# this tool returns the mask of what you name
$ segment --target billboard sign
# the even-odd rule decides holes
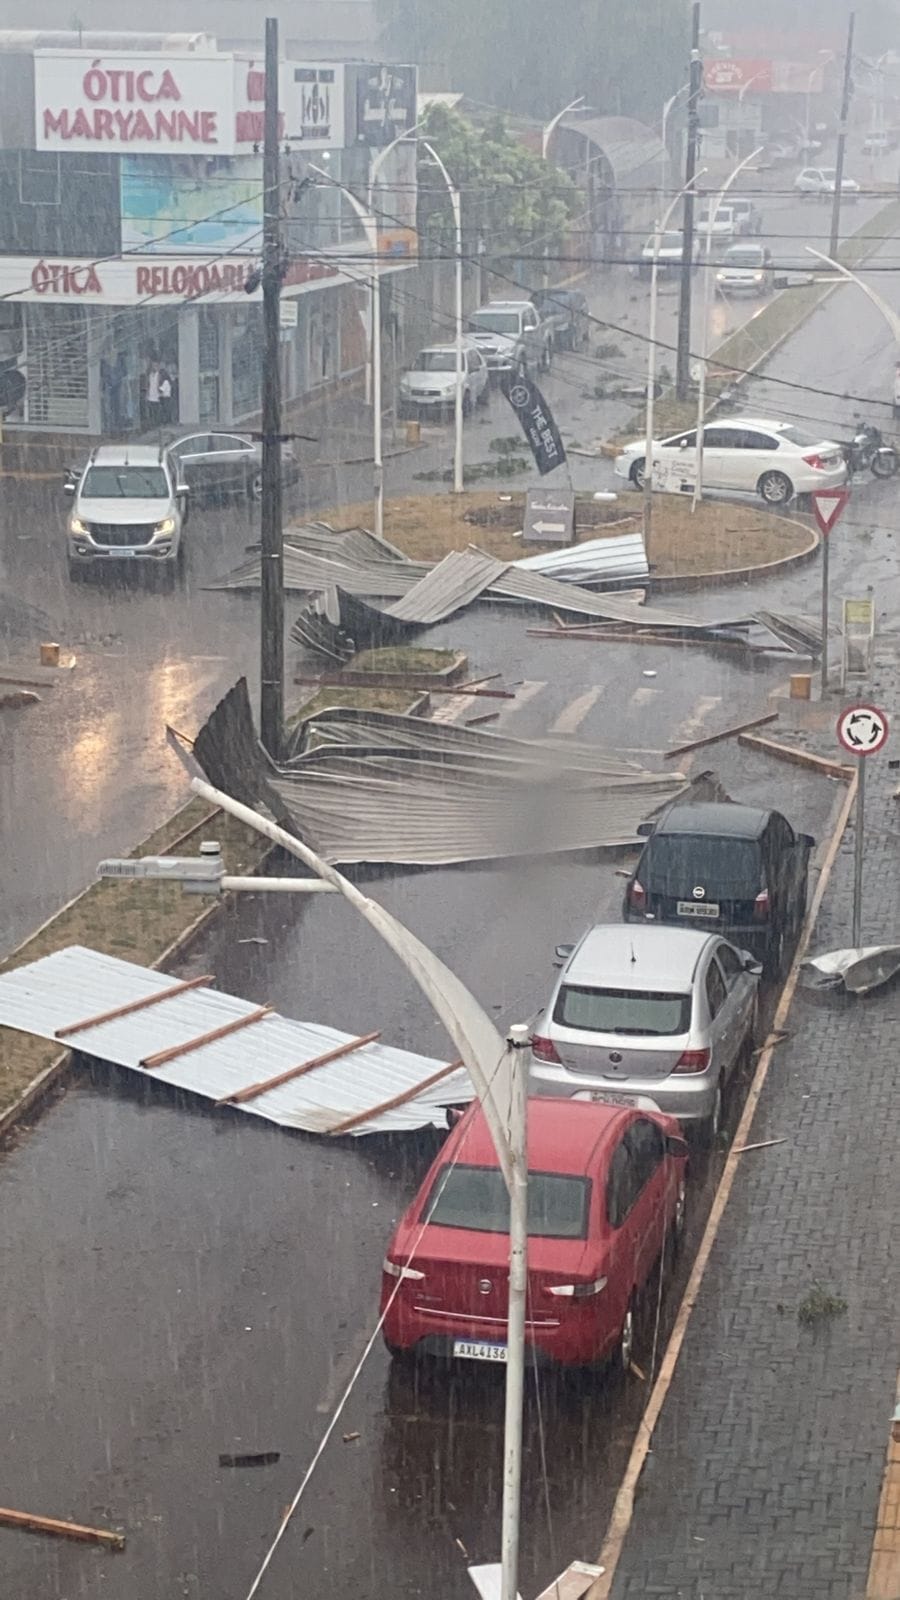
[[[417,123],[417,68],[411,65],[380,65],[361,68],[357,80],[356,137],[358,142],[372,148],[385,148]]]
[[[141,55],[114,51],[101,56],[85,51],[36,51],[34,55],[35,97],[35,149],[47,151],[172,154],[232,154],[234,149],[234,68],[231,56]]]
[[[739,58],[714,58],[705,59],[703,66],[704,87],[710,92],[740,92],[752,83],[755,90],[763,94],[772,88],[772,61],[765,59]]]
[[[285,61],[281,63],[279,74],[279,137],[290,139],[294,148],[311,150],[340,149],[346,145],[345,116],[345,66],[337,63]],[[238,59],[235,63],[236,147],[241,150],[262,143],[264,134],[265,78],[263,62],[255,59]]]
[[[121,164],[122,251],[171,255],[183,252],[216,253],[261,252],[262,190],[259,159],[254,157],[173,161],[168,157],[122,155]]]

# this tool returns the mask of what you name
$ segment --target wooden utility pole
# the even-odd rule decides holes
[[[263,746],[275,760],[281,755],[284,719],[284,618],[281,444],[282,408],[280,356],[280,297],[282,276],[278,66],[278,19],[265,19],[265,98],[263,176],[263,252],[262,275],[264,342],[262,382],[261,606],[260,615],[260,735]]]
[[[855,22],[855,13],[851,11],[848,21],[848,32],[844,66],[842,99],[837,144],[835,170],[835,188],[832,205],[831,228],[829,248],[829,254],[833,259],[839,252],[840,218],[847,129],[852,88],[853,43]]]
[[[679,401],[687,398],[690,373],[691,301],[693,268],[694,220],[694,189],[699,141],[699,108],[702,89],[702,60],[700,52],[700,2],[694,0],[692,11],[692,41],[690,65],[690,82],[687,106],[687,132],[683,222],[683,235],[676,359],[676,394]]]

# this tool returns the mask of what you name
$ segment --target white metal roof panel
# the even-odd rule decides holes
[[[146,1008],[62,1038],[63,1045],[142,1073],[146,1076],[215,1101],[276,1075],[350,1041],[355,1036],[325,1025],[297,1021],[275,1014],[155,1069],[142,1069],[141,1061],[159,1051],[197,1037],[258,1009],[256,1004],[205,986],[183,991]],[[58,1030],[167,989],[178,979],[84,947],[72,946],[0,976],[0,1025],[54,1039]],[[376,1041],[242,1104],[236,1108],[294,1130],[326,1134],[345,1121],[410,1091],[439,1071],[444,1063]],[[446,1105],[471,1100],[473,1093],[467,1073],[460,1068],[429,1089],[393,1109],[362,1121],[350,1131],[355,1135],[444,1125]]]

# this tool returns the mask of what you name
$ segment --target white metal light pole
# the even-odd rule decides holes
[[[768,67],[751,76],[740,88],[738,94],[738,102],[739,108],[743,107],[744,98],[749,88],[756,82],[767,75],[769,71]],[[742,110],[739,110],[739,119],[737,131],[738,137],[738,155],[740,152],[740,141],[743,130]]]
[[[691,82],[686,82],[663,104],[660,135],[662,148],[660,183],[660,205],[665,194],[667,185],[668,163],[667,129],[669,116],[679,98],[690,90]]]
[[[879,293],[854,272],[837,260],[810,245],[805,245],[806,251],[827,264],[847,280],[857,285],[881,313],[891,330],[896,341],[900,344],[900,314],[885,301]]]
[[[455,383],[454,406],[454,493],[462,493],[464,485],[463,431],[463,252],[460,190],[451,178],[444,163],[432,145],[426,140],[422,140],[422,144],[439,170],[447,186],[453,214],[455,241]]]
[[[489,1128],[510,1198],[510,1253],[501,1553],[502,1600],[518,1600],[518,1564],[521,1485],[527,1279],[527,1090],[525,1056],[528,1027],[513,1027],[506,1042],[476,999],[453,972],[385,908],[367,896],[293,834],[198,777],[191,778],[191,790],[300,860],[315,874],[321,888],[338,892],[356,909],[399,958],[444,1025],[472,1079]],[[217,893],[223,865],[214,854],[192,860],[181,859],[173,871],[170,857],[104,863],[108,867],[138,868],[136,872],[110,870],[104,876],[144,876],[189,881],[196,891]],[[249,1592],[254,1596],[300,1500],[298,1495],[283,1520]],[[292,880],[296,892],[309,893],[309,879]],[[265,887],[266,879],[250,879],[254,892]],[[196,764],[179,749],[179,757],[196,772]]]
[[[541,151],[542,159],[546,160],[551,137],[557,126],[569,112],[577,109],[584,105],[586,98],[582,95],[578,97],[556,113],[542,129]]]
[[[698,178],[704,175],[706,169],[702,169],[692,181],[676,194],[662,218],[655,225],[653,237],[653,253],[651,267],[648,352],[643,499],[643,534],[646,559],[650,561],[652,526],[654,408],[656,373],[658,294],[658,269],[661,240],[673,213],[688,188],[692,188]]]
[[[375,213],[374,194],[380,172],[390,154],[398,147],[415,136],[423,124],[420,122],[405,130],[380,151],[373,159],[369,175],[367,192],[368,208],[370,212]],[[370,340],[366,364],[365,387],[365,399],[367,404],[371,404],[373,396],[373,352],[375,339],[380,336],[380,325],[375,323],[375,276],[380,274],[380,262],[378,260],[370,289]]]
[[[825,58],[816,66],[812,68],[808,76],[806,89],[804,157],[808,157],[811,138],[811,100],[812,84],[817,75],[821,74],[829,63],[835,59],[835,51],[821,51],[817,52]]]
[[[374,213],[360,202],[350,189],[313,163],[309,163],[310,170],[341,191],[360,220],[366,233],[367,247],[372,259],[371,284],[373,406],[373,478],[374,530],[378,537],[382,537],[384,530],[384,483],[382,429],[382,369],[380,327],[381,323],[381,294],[377,223]]]
[[[703,425],[706,397],[706,381],[709,351],[709,316],[711,261],[713,229],[719,209],[731,185],[748,164],[761,154],[762,147],[757,147],[735,167],[726,180],[715,199],[709,202],[706,229],[702,310],[703,350],[698,388],[696,436],[696,465],[695,480],[691,509],[695,509],[702,496],[703,444]]]

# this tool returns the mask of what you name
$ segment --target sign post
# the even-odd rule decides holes
[[[570,544],[574,540],[575,494],[573,490],[544,491],[531,489],[526,492],[526,505],[523,536],[524,541],[559,544]]]
[[[842,609],[842,650],[841,689],[845,688],[847,682],[851,677],[868,678],[873,664],[875,618],[874,613],[874,601],[870,598],[844,598]]]
[[[822,572],[821,617],[822,639],[820,666],[820,691],[823,699],[827,693],[828,683],[829,572],[829,535],[841,516],[849,499],[849,490],[843,487],[816,491],[811,496],[813,510],[822,538]]]
[[[878,753],[884,746],[888,738],[889,726],[885,713],[875,706],[863,704],[848,707],[841,715],[837,724],[837,736],[843,748],[856,757],[857,781],[855,808],[855,840],[852,927],[852,949],[861,949],[861,930],[865,789],[865,757]]]

